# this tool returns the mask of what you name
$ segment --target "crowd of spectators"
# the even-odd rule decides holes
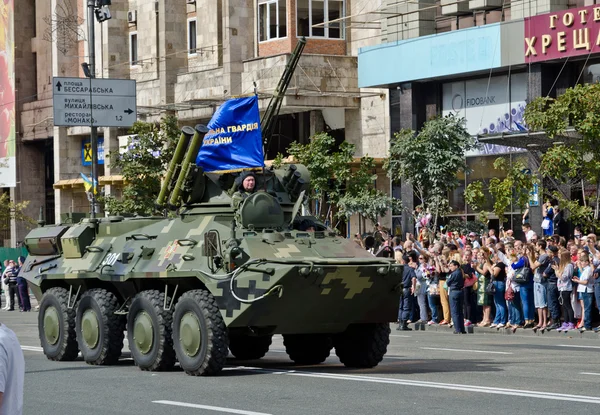
[[[416,241],[410,234],[406,241],[394,237],[392,245],[396,260],[406,265],[404,276],[404,291],[401,299],[398,320],[398,330],[410,330],[411,322],[454,326],[454,333],[465,333],[465,326],[474,325],[499,329],[568,330],[593,330],[592,320],[600,303],[600,248],[595,234],[583,235],[577,234],[569,240],[557,235],[546,235],[539,237],[525,225],[527,240],[514,239],[512,231],[502,231],[498,238],[493,229],[486,235],[449,233],[440,236],[432,243]]]
[[[593,326],[600,304],[600,245],[595,234],[583,235],[578,227],[570,240],[555,234],[553,220],[544,222],[539,235],[530,228],[527,212],[523,215],[523,239],[515,239],[513,231],[500,229],[500,236],[491,228],[485,235],[452,233],[438,234],[433,243],[408,235],[406,240],[390,236],[389,232],[378,224],[372,239],[357,237],[356,241],[375,255],[395,257],[396,261],[404,264],[403,290],[398,313],[398,330],[411,330],[410,324],[418,322],[430,325],[449,325],[458,334],[467,332],[465,327],[474,326],[515,330],[520,329],[570,331],[600,330]],[[553,218],[552,205],[544,204],[544,218]]]

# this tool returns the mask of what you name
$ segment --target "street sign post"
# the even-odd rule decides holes
[[[136,85],[135,80],[84,78],[73,78],[53,77],[53,92],[54,126],[131,127],[137,118],[136,95]]]

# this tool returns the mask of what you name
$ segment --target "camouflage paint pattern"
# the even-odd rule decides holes
[[[37,297],[53,286],[72,287],[72,294],[96,287],[107,287],[125,302],[139,291],[151,287],[164,290],[177,297],[187,290],[206,287],[216,299],[227,327],[269,327],[273,333],[339,333],[352,323],[395,321],[401,288],[402,267],[387,259],[374,257],[354,242],[341,237],[316,220],[317,232],[303,232],[296,229],[297,221],[290,225],[294,199],[285,189],[284,172],[275,171],[260,184],[282,208],[272,210],[278,228],[232,227],[234,217],[241,214],[231,207],[231,199],[216,178],[206,178],[207,189],[202,202],[186,208],[178,218],[102,218],[96,224],[87,220],[72,226],[57,225],[34,229],[24,240],[30,253],[22,271]],[[217,235],[222,267],[210,270],[213,258],[205,255],[205,236],[208,232]],[[260,221],[269,222],[269,214],[265,212]],[[256,299],[263,296],[260,300],[250,303],[239,301]],[[83,246],[80,242],[90,237],[91,241]],[[237,272],[233,281],[228,271]]]

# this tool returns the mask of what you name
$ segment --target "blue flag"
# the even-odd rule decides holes
[[[207,126],[209,131],[204,137],[202,146],[197,156],[196,164],[201,167],[207,172],[239,170],[249,168],[264,167],[262,144],[262,137],[260,125],[260,116],[258,106],[258,96],[230,99],[219,107]]]

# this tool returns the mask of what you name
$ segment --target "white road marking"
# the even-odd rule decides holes
[[[408,338],[410,338],[413,336],[407,335],[390,335],[390,337]]]
[[[492,387],[487,387],[475,385],[456,384],[409,380],[405,379],[388,378],[354,375],[345,375],[297,371],[287,371],[257,368],[247,367],[238,367],[230,369],[253,371],[269,374],[273,374],[316,378],[377,383],[396,385],[422,387],[451,390],[512,396],[520,396],[528,398],[532,398],[563,401],[570,401],[587,403],[600,404],[600,397],[578,395],[562,394],[550,392],[533,391],[529,391]]]
[[[456,352],[479,353],[492,354],[511,355],[514,353],[510,352],[489,351],[475,350],[458,349],[444,348],[422,347],[421,348],[421,349],[426,350],[449,351]]]
[[[41,352],[43,351],[42,347],[30,346],[21,346],[22,350],[30,351]]]
[[[559,347],[579,348],[585,348],[596,349],[600,349],[600,346],[596,346],[578,345],[556,345]]]
[[[192,408],[210,410],[214,411],[245,415],[271,415],[262,412],[258,412],[242,410],[220,407],[205,405],[203,405],[181,402],[165,400],[160,400],[158,401],[152,401],[153,403],[167,405]]]
[[[580,372],[580,374],[587,375],[596,376],[600,376],[600,373],[583,372],[582,372]]]

